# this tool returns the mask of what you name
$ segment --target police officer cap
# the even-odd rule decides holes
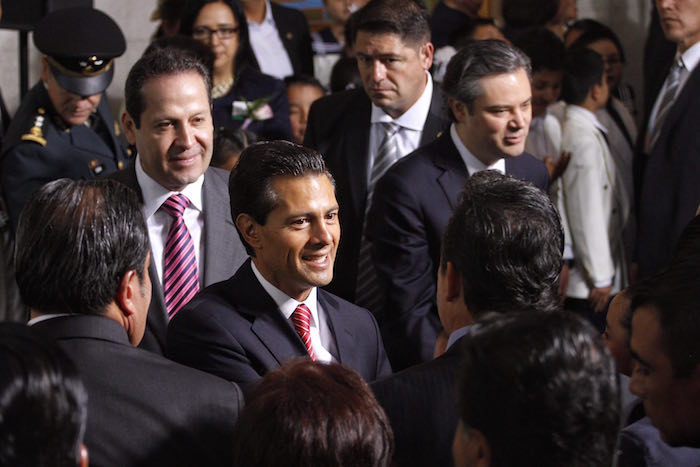
[[[96,9],[84,7],[76,7],[56,10],[48,14],[37,24],[33,36],[36,47],[46,56],[52,72],[60,86],[68,91],[81,96],[99,94],[107,88],[113,78],[114,70],[113,59],[123,54],[126,48],[125,39],[118,25],[106,14]]]

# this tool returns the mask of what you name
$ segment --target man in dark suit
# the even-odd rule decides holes
[[[123,116],[123,123],[128,140],[137,147],[138,154],[133,164],[113,177],[137,191],[142,204],[142,209],[149,231],[152,257],[149,272],[154,291],[148,317],[147,331],[140,347],[162,354],[164,350],[168,321],[201,287],[229,278],[243,262],[246,256],[230,216],[227,188],[228,172],[209,166],[213,147],[213,129],[209,96],[210,82],[208,72],[198,60],[177,49],[156,49],[139,60],[130,71],[126,85],[126,112]],[[176,236],[179,220],[165,209],[167,204],[183,195],[186,207],[180,218],[186,225],[185,231],[194,252],[194,267],[178,277],[181,269],[169,266],[177,263],[166,259],[177,252],[170,248],[169,238]],[[164,287],[164,276],[168,281],[168,287]],[[184,284],[179,279],[192,281]]]
[[[459,342],[468,339],[472,323],[486,312],[505,313],[511,312],[556,311],[560,309],[557,287],[562,260],[563,236],[557,212],[547,194],[527,183],[490,171],[483,171],[468,178],[465,190],[444,232],[437,287],[437,301],[441,322],[449,338],[446,352],[436,359],[397,373],[389,378],[370,384],[377,398],[384,408],[391,422],[395,437],[395,459],[398,465],[426,466],[451,465],[450,449],[457,421],[454,386],[458,362],[462,356]]]
[[[428,71],[432,63],[433,54],[427,12],[416,2],[409,0],[373,0],[351,17],[353,43],[364,90],[352,90],[331,95],[316,101],[311,107],[304,144],[317,149],[323,156],[330,171],[336,179],[343,239],[338,254],[335,277],[329,288],[334,293],[369,309],[379,316],[377,297],[371,287],[373,273],[368,245],[364,236],[365,217],[375,182],[394,161],[437,137],[449,124],[438,89],[434,87]]]
[[[647,118],[646,132],[641,132],[640,147],[642,151],[636,161],[635,175],[639,191],[636,205],[638,210],[638,224],[636,258],[640,277],[647,277],[659,270],[669,260],[685,226],[693,217],[700,203],[700,143],[697,130],[700,119],[700,69],[697,65],[700,60],[700,0],[677,2],[657,0],[656,5],[664,33],[667,39],[677,44],[677,51],[663,84],[655,90],[656,99]]]
[[[549,179],[545,165],[529,154],[523,153],[531,117],[531,92],[529,78],[529,59],[517,49],[498,41],[479,41],[471,44],[456,54],[449,63],[442,86],[454,121],[450,131],[396,163],[377,184],[367,220],[367,234],[372,244],[372,254],[385,300],[380,324],[387,351],[394,368],[399,369],[433,358],[436,340],[442,329],[438,316],[435,295],[442,234],[469,176],[481,170],[494,170],[531,182],[546,193]]]
[[[150,256],[148,232],[134,191],[112,180],[76,182],[62,179],[44,185],[28,203],[20,219],[17,238],[17,279],[22,298],[31,310],[32,319],[29,323],[35,330],[55,340],[76,364],[88,391],[88,415],[85,439],[92,464],[100,466],[173,465],[231,465],[231,438],[242,400],[240,389],[235,385],[210,375],[179,365],[151,352],[136,348],[144,333],[152,286],[147,271]]]
[[[41,79],[26,95],[3,139],[0,176],[3,195],[14,232],[21,209],[32,194],[45,183],[59,178],[92,179],[122,169],[127,160],[126,146],[117,124],[113,118],[104,92],[111,82],[114,72],[115,58],[123,54],[126,44],[121,30],[111,17],[95,9],[79,7],[56,10],[46,16],[38,23],[33,35],[35,45],[43,55]]]
[[[313,53],[311,43],[311,36],[305,15],[297,9],[284,6],[268,0],[241,0],[247,20],[251,44],[258,63],[262,72],[282,79],[288,76],[302,74],[313,76]]]
[[[305,356],[321,362],[336,361],[356,370],[368,381],[391,373],[376,321],[369,312],[317,288],[329,283],[333,276],[333,265],[340,235],[337,204],[332,179],[320,155],[313,150],[287,142],[277,141],[250,146],[244,150],[230,180],[231,211],[239,233],[251,257],[230,280],[211,285],[175,316],[168,328],[167,355],[172,359],[245,385],[253,384],[266,373],[291,359]]]

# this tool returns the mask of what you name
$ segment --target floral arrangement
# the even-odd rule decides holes
[[[272,96],[266,96],[250,101],[249,101],[244,98],[240,101],[234,101],[232,107],[232,118],[235,120],[243,120],[242,128],[244,129],[248,127],[252,122],[265,120],[273,118],[274,114],[272,109],[268,103],[271,100]]]

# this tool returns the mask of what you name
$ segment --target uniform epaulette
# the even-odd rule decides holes
[[[22,141],[32,141],[37,143],[45,147],[47,143],[43,135],[43,131],[42,129],[45,117],[45,111],[43,107],[39,107],[35,116],[34,123],[28,132],[22,135],[21,138]]]

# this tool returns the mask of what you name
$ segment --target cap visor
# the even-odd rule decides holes
[[[58,70],[53,65],[51,67],[54,77],[61,87],[74,94],[81,96],[89,96],[102,93],[108,87],[112,80],[114,72],[114,66],[109,67],[107,71],[98,75],[89,77],[67,75]]]

